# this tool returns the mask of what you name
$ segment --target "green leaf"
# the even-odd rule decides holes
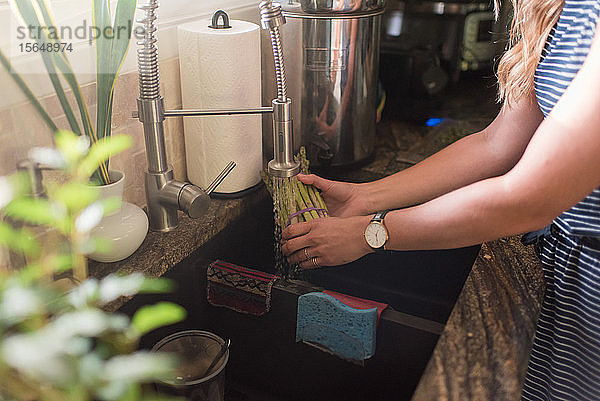
[[[8,204],[5,210],[6,215],[13,218],[27,223],[50,226],[54,225],[59,219],[64,218],[64,211],[57,210],[48,200],[44,199],[21,198],[15,200]]]
[[[61,130],[56,133],[55,138],[56,146],[63,155],[63,156],[69,163],[74,164],[87,154],[90,145],[89,138],[78,136],[74,133],[69,131]]]
[[[176,323],[185,319],[186,313],[185,309],[178,305],[168,302],[161,302],[154,305],[145,306],[139,309],[134,315],[132,319],[132,327],[136,330],[138,335],[143,335],[159,327]]]
[[[0,49],[0,62],[10,75],[13,80],[30,102],[52,132],[56,132],[58,129],[53,121],[39,101],[37,97],[18,73],[14,69],[5,54]]]
[[[96,301],[98,297],[98,290],[99,286],[97,280],[92,278],[84,281],[68,293],[68,301],[71,305],[77,309],[81,309]]]
[[[105,199],[100,200],[100,204],[101,204],[104,210],[104,214],[105,216],[120,209],[121,208],[123,203],[121,199],[122,198],[114,197],[110,197]]]
[[[148,351],[139,351],[128,355],[118,355],[110,359],[106,362],[104,376],[105,380],[115,382],[121,381],[126,382],[133,382],[148,381],[159,378],[166,378],[172,375],[173,370],[175,366],[175,358],[171,355],[164,353],[152,353]]]
[[[61,105],[72,130],[80,136],[81,130],[77,121],[74,113],[66,97],[64,89],[58,75],[54,58],[60,55],[65,56],[60,52],[41,52],[42,59]],[[37,13],[30,0],[15,0],[14,4],[16,7],[26,26],[34,28],[42,26],[54,26],[51,22],[45,19],[43,13]],[[52,40],[48,37],[39,37],[35,34],[36,42],[41,46],[56,42],[56,40]],[[45,15],[48,15],[47,6],[41,1],[42,10],[46,11]]]
[[[63,254],[61,255],[55,255],[48,259],[46,262],[53,272],[60,273],[68,270],[73,268],[74,264],[73,255],[69,254]]]
[[[120,0],[117,4],[114,26],[111,20],[110,2],[106,0],[93,0],[93,15],[94,25],[98,27],[111,27],[113,36],[109,38],[101,34],[96,40],[97,84],[97,111],[96,132],[99,139],[111,136],[111,130],[114,89],[118,75],[121,69],[130,45],[134,25],[133,21],[137,4],[136,0]],[[104,168],[107,169],[107,162],[103,162]]]
[[[150,395],[145,394],[143,400],[146,401],[186,401],[186,399],[184,398],[160,394]]]
[[[14,174],[9,177],[10,184],[12,187],[13,192],[13,196],[16,197],[31,194],[31,181],[28,173],[24,172],[19,172]]]
[[[141,399],[141,391],[140,387],[134,384],[130,384],[127,389],[127,390],[121,399],[121,401],[137,401]]]
[[[106,385],[96,390],[97,394],[97,398],[106,401],[120,400],[123,395],[127,390],[127,383],[120,381],[107,381]]]
[[[117,37],[112,41],[111,58],[111,72],[115,72],[115,78],[113,78],[113,86],[114,84],[114,80],[121,69],[129,49],[133,32],[134,22],[134,18],[137,6],[137,0],[120,0],[117,5],[115,16],[114,30],[116,31]]]
[[[134,273],[124,276],[120,276],[112,274],[103,279],[100,284],[99,294],[99,298],[102,303],[107,303],[112,301],[121,296],[131,296],[136,294],[143,283],[145,279],[142,273]]]
[[[82,161],[79,167],[79,174],[83,176],[91,176],[96,169],[105,161],[109,160],[109,158],[129,148],[132,144],[132,138],[126,135],[116,135],[109,138],[106,137],[92,145],[88,154]]]
[[[12,228],[9,224],[4,222],[0,222],[0,244],[7,246],[9,246],[12,237],[16,234],[16,230]]]
[[[71,132],[65,130],[61,130],[56,133],[55,138],[55,142],[58,149],[65,152],[68,151],[68,147],[77,147],[77,142],[78,136]]]
[[[111,74],[105,71],[110,69],[112,40],[103,33],[95,37],[97,80],[97,112],[96,131],[99,139],[110,136],[110,126],[106,125],[108,117],[111,112],[108,108],[112,94]],[[92,0],[92,16],[93,26],[104,32],[108,29],[112,30],[112,21],[110,9],[110,2],[106,0]]]
[[[30,285],[44,276],[44,272],[38,262],[27,265],[23,268],[19,270],[17,274],[20,281],[25,285]]]
[[[29,287],[12,285],[8,287],[3,293],[0,299],[0,320],[9,322],[12,324],[26,320],[44,311],[44,300],[42,295],[35,288]]]
[[[18,275],[20,282],[24,285],[32,285],[41,278],[45,276],[50,272],[53,273],[60,273],[71,269],[74,265],[74,261],[72,255],[68,254],[58,254],[49,256],[30,264],[19,270]]]
[[[63,204],[71,213],[76,214],[83,210],[97,200],[99,195],[99,188],[90,185],[74,182],[69,182],[55,188],[51,193],[52,199]]]
[[[67,82],[76,100],[79,109],[84,131],[93,143],[97,139],[92,126],[89,112],[83,98],[79,84],[68,59],[63,51],[58,52],[43,52],[50,54],[55,65]],[[45,26],[53,27],[55,32],[59,32],[53,19],[45,0],[37,0],[37,4],[41,13]],[[61,38],[54,39],[47,37],[46,42],[51,43],[62,42]]]
[[[112,25],[110,5],[109,0],[93,0],[93,16],[94,26],[104,29],[108,28],[112,30],[112,38],[102,34],[96,39],[97,89],[98,100],[97,105],[97,134],[99,139],[111,135],[111,119],[114,88],[118,74],[121,69],[130,45],[134,25],[133,21],[137,4],[136,0],[120,0],[117,4],[114,26]]]
[[[138,292],[141,293],[163,293],[172,292],[174,289],[174,285],[172,281],[168,279],[164,278],[145,278],[143,283]]]
[[[90,238],[87,242],[82,245],[86,248],[82,250],[91,250],[88,252],[81,252],[85,254],[94,252],[101,253],[105,254],[110,252],[114,249],[113,241],[103,237],[98,237],[94,238]]]
[[[8,224],[0,221],[0,243],[13,251],[22,252],[29,255],[38,255],[40,250],[40,245],[35,239],[32,233],[24,229],[20,230],[16,230]]]

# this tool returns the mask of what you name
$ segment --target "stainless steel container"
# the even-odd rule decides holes
[[[294,139],[294,149],[296,153],[301,146],[305,146],[312,165],[318,167],[345,166],[357,163],[369,158],[374,152],[378,95],[379,52],[381,20],[384,9],[384,0],[282,0],[281,4],[287,22],[281,29],[289,96],[292,100]],[[263,103],[268,102],[276,92],[275,82],[266,78],[272,76],[273,63],[269,48],[270,42],[265,34],[263,38],[263,68],[266,84],[263,91]],[[271,125],[266,121],[264,135],[265,155],[268,159],[272,147]]]

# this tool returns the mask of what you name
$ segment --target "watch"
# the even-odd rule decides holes
[[[368,226],[366,228],[364,234],[365,239],[367,243],[372,249],[376,251],[381,250],[385,250],[385,245],[389,237],[388,232],[384,224],[384,218],[388,211],[383,211],[375,214]]]

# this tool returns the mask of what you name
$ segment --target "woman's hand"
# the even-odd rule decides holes
[[[330,216],[335,217],[344,217],[364,215],[369,213],[365,200],[359,193],[359,185],[357,184],[335,181],[331,181],[312,174],[308,175],[298,174],[298,179],[305,184],[314,186],[321,191],[321,195],[327,206]]]
[[[364,237],[364,231],[370,221],[371,216],[354,216],[343,218],[331,217],[294,224],[286,228],[282,234],[282,252],[287,257],[290,264],[300,263],[301,269],[309,269],[324,266],[331,266],[349,263],[373,251],[368,245]]]

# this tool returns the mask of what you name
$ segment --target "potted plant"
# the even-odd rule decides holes
[[[29,156],[35,161],[49,163],[65,172],[68,179],[64,184],[48,184],[48,198],[34,199],[27,196],[27,180],[20,176],[0,177],[0,211],[14,221],[44,226],[55,231],[62,240],[55,246],[43,246],[22,226],[0,221],[0,245],[28,254],[34,261],[18,271],[0,271],[0,399],[18,401],[167,400],[142,384],[159,380],[173,374],[174,360],[168,355],[136,350],[139,337],[154,328],[181,320],[186,313],[181,307],[168,303],[145,306],[130,319],[122,314],[104,312],[103,307],[121,296],[130,296],[139,292],[168,291],[169,283],[160,279],[148,279],[141,274],[111,275],[101,280],[87,279],[65,292],[52,277],[68,269],[85,270],[85,254],[103,245],[102,241],[93,237],[90,232],[104,214],[120,206],[115,199],[98,200],[98,188],[88,185],[89,174],[108,158],[129,145],[129,136],[114,136],[100,141],[89,148],[87,139],[68,132],[59,132],[56,137],[56,149],[33,149]]]

